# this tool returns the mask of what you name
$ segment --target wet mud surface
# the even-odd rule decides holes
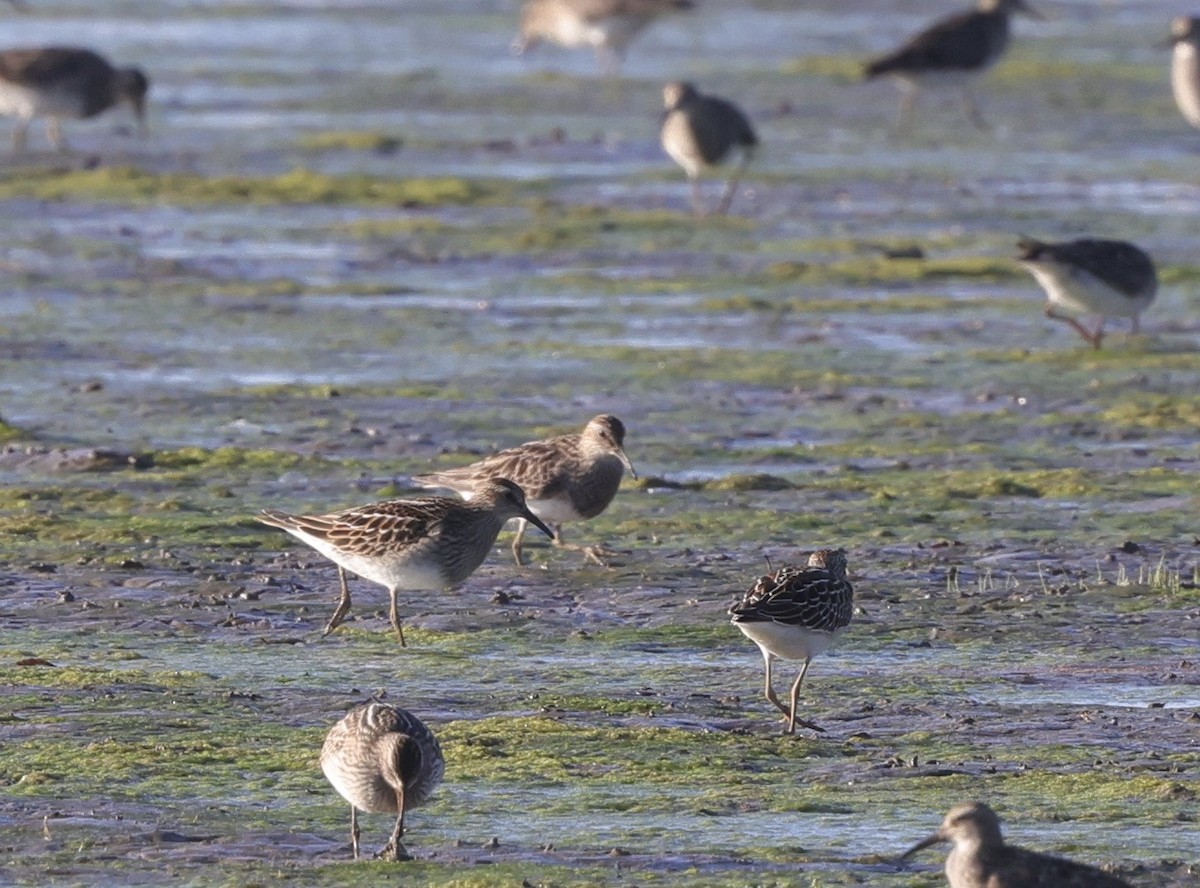
[[[357,885],[942,885],[941,851],[895,862],[958,801],[981,798],[999,811],[1012,842],[1110,867],[1140,887],[1200,882],[1200,493],[1199,137],[1173,109],[1161,41],[1174,6],[1056,2],[1046,23],[1019,21],[1011,54],[978,89],[991,132],[973,130],[953,97],[923,97],[915,129],[897,134],[893,86],[855,83],[856,64],[944,10],[938,3],[886,3],[869,12],[832,5],[708,2],[697,16],[661,23],[634,44],[621,80],[599,78],[591,56],[548,48],[525,60],[508,55],[514,10],[500,3],[128,3],[104,9],[46,1],[31,16],[3,11],[7,45],[76,41],[83,25],[112,58],[139,62],[154,78],[150,139],[130,138],[121,113],[65,128],[74,153],[0,158],[0,481],[0,884]],[[612,548],[607,569],[535,542],[526,568],[513,566],[505,534],[481,570],[454,592],[400,595],[410,648],[399,649],[387,626],[385,590],[358,581],[351,620],[321,640],[337,594],[334,567],[251,517],[264,506],[316,512],[414,493],[409,477],[544,435],[574,430],[601,411],[622,417],[638,475],[599,519],[566,528],[567,540]],[[408,823],[408,863],[351,862],[347,811],[315,764],[324,733],[349,706],[374,694],[415,711],[439,733],[447,758],[446,784]],[[802,711],[826,730],[785,736],[762,692],[762,660],[724,611],[761,571],[830,544],[847,548],[858,608],[847,635],[809,670]],[[1085,235],[1134,239],[1157,259],[1162,285],[1137,337],[1116,321],[1101,352],[1042,316],[1042,293],[1012,259],[1017,235],[1062,239]],[[740,103],[764,140],[730,218],[693,220],[686,185],[655,144],[661,82],[683,76]],[[390,818],[364,816],[364,848],[383,846]]]

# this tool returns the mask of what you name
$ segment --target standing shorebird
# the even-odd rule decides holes
[[[591,519],[602,513],[615,497],[626,468],[635,480],[637,475],[624,451],[625,426],[616,416],[600,415],[590,420],[581,433],[530,442],[500,452],[467,466],[413,477],[413,482],[421,486],[453,490],[469,501],[478,496],[481,487],[497,477],[510,478],[526,492],[528,508],[540,519],[557,527],[552,537],[555,545],[564,546],[561,537],[561,522]],[[517,564],[522,565],[522,541],[529,519],[521,518],[512,549]],[[582,547],[588,558],[602,564],[594,547]]]
[[[915,845],[902,855],[901,860],[935,843],[952,842],[953,846],[946,860],[945,869],[950,888],[1130,888],[1127,882],[1091,866],[1005,844],[1002,837],[999,819],[991,808],[978,801],[958,805],[951,809],[937,832]]]
[[[699,182],[702,173],[723,162],[735,148],[740,150],[740,161],[731,176],[716,210],[718,214],[726,212],[732,200],[740,177],[752,158],[758,139],[746,116],[733,104],[721,98],[700,94],[691,83],[675,82],[666,85],[663,92],[665,109],[661,132],[661,142],[665,151],[685,172],[691,184],[693,207],[698,216],[706,213]]]
[[[357,819],[358,809],[371,813],[396,813],[397,818],[388,844],[375,855],[379,858],[396,861],[411,859],[401,842],[406,811],[423,803],[441,782],[444,774],[443,754],[436,738],[420,720],[405,710],[375,702],[355,707],[327,733],[320,755],[320,765],[328,781],[351,806],[351,835],[354,858],[358,860],[360,832]]]
[[[900,81],[903,91],[898,124],[903,128],[909,120],[921,86],[947,86],[961,89],[967,114],[977,127],[985,129],[986,125],[971,91],[972,81],[992,67],[1003,55],[1009,42],[1011,13],[1020,12],[1034,18],[1041,17],[1022,0],[979,0],[975,9],[942,19],[913,37],[893,52],[867,63],[865,71],[866,80],[889,73]]]
[[[319,516],[298,516],[266,509],[257,516],[260,522],[285,530],[339,565],[341,599],[322,636],[329,634],[340,624],[352,605],[345,570],[388,588],[390,599],[389,617],[403,647],[405,642],[397,608],[398,589],[434,591],[455,586],[472,574],[484,560],[505,523],[512,518],[521,518],[553,537],[552,531],[527,508],[522,488],[504,478],[491,478],[481,485],[469,503],[445,496],[383,502]]]
[[[1194,127],[1200,128],[1200,17],[1179,16],[1171,22],[1170,43],[1173,47],[1171,80],[1174,97],[1179,110],[1188,123]]]
[[[595,50],[604,73],[615,74],[624,58],[627,45],[654,19],[669,12],[691,10],[695,4],[691,0],[526,0],[521,9],[520,32],[512,47],[517,54],[522,54],[545,39],[568,48],[591,45]]]
[[[1046,243],[1026,238],[1018,242],[1018,260],[1035,278],[1047,294],[1046,316],[1069,324],[1095,348],[1100,349],[1107,317],[1128,317],[1132,319],[1132,333],[1139,333],[1139,315],[1154,301],[1158,282],[1154,263],[1144,251],[1129,242],[1097,239],[1083,239],[1058,243]],[[1095,331],[1090,330],[1075,318],[1057,313],[1059,309],[1074,313],[1100,315]]]
[[[137,119],[140,132],[145,133],[145,100],[149,87],[149,80],[139,68],[115,68],[101,56],[87,49],[70,47],[24,48],[0,52],[0,114],[17,117],[17,122],[13,132],[13,151],[18,154],[25,149],[30,122],[37,117],[46,117],[48,138],[56,151],[64,151],[67,147],[61,131],[61,119],[89,119],[123,101],[129,102]]]
[[[787,716],[787,733],[794,733],[796,724],[817,731],[824,730],[812,722],[796,718],[798,694],[812,659],[829,648],[850,622],[853,609],[853,588],[846,578],[847,563],[845,549],[812,552],[806,568],[785,567],[759,578],[739,603],[728,609],[733,624],[760,647],[765,663],[765,697]],[[790,708],[783,705],[776,696],[772,683],[772,662],[775,657],[803,661],[803,668],[790,689]]]

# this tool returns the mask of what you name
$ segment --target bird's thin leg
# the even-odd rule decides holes
[[[1102,332],[1099,328],[1095,334],[1076,319],[1072,317],[1058,314],[1054,310],[1052,306],[1048,306],[1045,311],[1045,316],[1048,318],[1065,322],[1071,326],[1090,344],[1095,348],[1100,348],[1100,339],[1102,336]],[[1104,325],[1102,320],[1101,327]]]
[[[341,624],[351,607],[351,597],[345,571],[339,564],[338,568],[341,596],[334,613],[327,623],[322,633],[322,638],[328,635]]]
[[[621,54],[610,47],[602,45],[596,48],[597,60],[603,76],[612,80],[618,77],[622,59]]]
[[[1132,317],[1131,328],[1131,335],[1138,335],[1140,332],[1140,316],[1136,314]]]
[[[707,210],[704,203],[700,182],[698,177],[691,177],[691,197],[694,214],[698,217],[703,217],[707,215]]]
[[[355,860],[359,859],[360,853],[360,830],[358,825],[356,808],[351,804],[351,832],[353,855]]]
[[[24,118],[19,118],[13,130],[13,154],[21,154],[26,150],[29,124],[29,120]]]
[[[512,543],[512,551],[516,563],[519,567],[524,565],[522,554],[522,542],[528,523],[524,518],[518,518],[518,527]]]
[[[401,647],[406,647],[406,643],[404,637],[401,622],[398,614],[397,601],[397,588],[392,586],[389,590],[390,602],[389,619],[398,636]]]
[[[48,118],[47,123],[47,132],[49,140],[53,148],[60,153],[66,151],[66,144],[61,131],[61,124],[59,118],[53,116]]]
[[[376,856],[381,859],[396,861],[412,860],[401,842],[404,833],[405,801],[404,790],[402,786],[396,790],[398,813],[394,828],[387,844]]]
[[[790,711],[786,733],[790,734],[794,733],[797,724],[803,727],[819,732],[825,732],[822,728],[810,721],[796,718],[799,691],[811,662],[811,657],[805,659],[801,672],[791,687],[790,696]]]
[[[1106,318],[1102,316],[1099,321],[1095,330],[1091,338],[1092,344],[1095,349],[1100,349],[1104,334],[1104,329]]]
[[[917,89],[914,87],[908,87],[903,90],[901,99],[897,124],[897,130],[901,132],[906,132],[909,128],[914,112],[917,96]]]
[[[772,684],[772,656],[764,650],[763,652],[765,665],[765,687],[764,692],[766,699],[775,705],[785,716],[789,716],[789,711],[778,699],[774,691]]]
[[[980,111],[975,98],[972,92],[969,88],[963,88],[963,95],[964,107],[969,118],[976,127],[982,131],[988,131],[990,128]]]
[[[741,176],[745,170],[750,160],[750,155],[743,151],[741,160],[731,176],[727,184],[724,192],[715,212],[718,216],[727,212],[731,203]]]

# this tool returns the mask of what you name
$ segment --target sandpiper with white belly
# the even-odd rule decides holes
[[[48,136],[54,149],[62,152],[67,147],[61,131],[61,120],[91,118],[122,102],[128,102],[132,107],[141,131],[145,133],[145,100],[149,87],[149,79],[136,67],[116,68],[100,55],[90,50],[76,47],[43,47],[24,49],[12,49],[0,52],[0,114],[15,117],[17,121],[13,133],[13,149],[17,154],[26,148],[28,129],[32,119],[46,118]]]

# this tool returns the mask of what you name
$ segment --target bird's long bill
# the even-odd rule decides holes
[[[632,479],[637,480],[638,476],[631,462],[621,447],[616,451],[619,458],[629,473]]]
[[[939,833],[935,833],[919,842],[900,855],[900,860],[904,860],[919,851],[943,841],[944,837]]]
[[[546,524],[535,515],[530,510],[526,509],[523,515],[524,519],[538,528],[550,538],[554,539],[555,535]]]

